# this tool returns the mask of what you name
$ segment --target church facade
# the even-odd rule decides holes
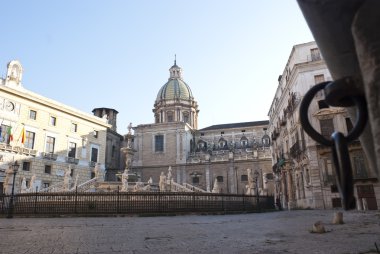
[[[154,123],[150,124],[141,124],[134,127],[133,146],[135,152],[132,164],[132,169],[140,178],[142,182],[147,182],[151,176],[154,182],[158,182],[161,172],[167,173],[170,166],[174,181],[180,184],[189,184],[207,191],[213,190],[217,181],[218,192],[227,193],[237,193],[242,194],[247,192],[248,176],[248,169],[257,172],[257,189],[262,194],[273,194],[273,179],[270,148],[270,139],[267,133],[268,121],[262,121],[215,125],[198,130],[198,119],[199,109],[198,104],[189,86],[183,79],[182,70],[176,63],[169,69],[170,75],[168,80],[159,90],[153,107]]]

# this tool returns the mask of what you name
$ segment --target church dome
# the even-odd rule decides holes
[[[193,96],[190,88],[183,80],[179,79],[170,79],[167,83],[163,85],[163,87],[159,90],[156,101],[163,100],[172,100],[176,99],[193,100]]]
[[[188,100],[194,100],[194,98],[190,88],[183,80],[182,77],[182,69],[178,66],[176,65],[176,61],[175,61],[173,66],[169,69],[170,73],[170,76],[168,82],[164,84],[158,92],[156,101],[165,100],[173,100],[177,99]]]

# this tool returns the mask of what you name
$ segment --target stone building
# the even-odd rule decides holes
[[[284,70],[278,79],[279,83],[269,111],[269,131],[272,141],[271,149],[273,164],[273,170],[276,175],[276,197],[281,203],[282,207],[291,209],[296,207],[305,208],[332,208],[342,206],[336,183],[336,176],[332,160],[331,149],[318,144],[305,133],[300,125],[299,112],[300,102],[307,91],[316,84],[331,80],[331,76],[315,42],[310,42],[294,46]],[[349,150],[355,184],[355,195],[358,209],[377,209],[380,201],[380,187],[374,169],[370,169],[358,139],[349,145]],[[325,137],[329,139],[334,130],[347,134],[354,127],[345,108],[329,107],[324,100],[324,94],[320,92],[314,98],[309,108],[309,120],[313,127]]]
[[[110,108],[106,108],[96,108],[92,111],[94,115],[101,118],[106,119],[111,126],[110,128],[107,128],[106,135],[106,144],[105,167],[106,171],[105,178],[106,181],[116,181],[116,174],[120,172],[122,168],[122,158],[120,149],[123,145],[123,136],[117,132],[117,116],[118,112],[114,109]]]
[[[19,61],[11,61],[7,67],[7,73],[5,78],[0,79],[0,120],[1,124],[0,149],[0,191],[7,187],[4,183],[5,179],[5,172],[16,159],[21,166],[17,174],[15,184],[15,189],[18,193],[23,177],[28,183],[35,175],[33,190],[45,188],[63,181],[64,171],[70,168],[73,179],[77,177],[79,183],[89,180],[96,163],[100,163],[100,168],[104,171],[106,167],[105,163],[107,139],[107,130],[112,127],[106,120],[81,111],[32,92],[24,88],[22,84],[23,69]]]
[[[198,129],[198,105],[189,86],[182,78],[182,69],[175,63],[169,70],[170,74],[169,79],[159,90],[153,109],[155,123],[149,124],[141,124],[134,127],[133,145],[135,152],[133,162],[133,171],[137,173],[144,183],[151,177],[157,184],[161,172],[167,173],[171,166],[173,179],[180,184],[186,183],[210,192],[214,187],[214,182],[218,182],[219,191],[226,193],[246,193],[246,186],[248,182],[247,168],[259,172],[258,183],[258,188],[261,194],[273,194],[273,179],[270,152],[270,139],[267,133],[268,121],[264,121],[228,124],[215,125],[202,129]]]

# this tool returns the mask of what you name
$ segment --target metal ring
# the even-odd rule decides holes
[[[323,89],[329,84],[331,83],[330,81],[328,82],[323,82],[316,85],[311,88],[305,95],[300,105],[300,121],[303,128],[308,135],[320,144],[328,146],[333,146],[334,142],[331,140],[329,140],[324,137],[313,128],[310,123],[308,117],[308,111],[310,104],[314,97],[317,92]]]

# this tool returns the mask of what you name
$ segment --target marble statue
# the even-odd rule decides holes
[[[148,181],[148,184],[153,184],[153,180],[151,176]]]
[[[166,191],[166,182],[167,180],[165,175],[164,172],[161,172],[159,183],[159,190],[162,191]]]
[[[128,128],[128,134],[131,134],[132,124],[131,122],[130,122],[127,128]]]
[[[172,170],[171,166],[169,166],[168,171],[167,177],[167,181],[170,182],[172,179]]]
[[[70,166],[66,169],[65,170],[64,178],[63,183],[64,187],[63,185],[63,190],[65,191],[69,191],[70,189],[71,173],[71,165],[68,165]]]
[[[76,174],[74,185],[73,189],[76,189],[78,185],[79,174]]]
[[[125,169],[122,175],[122,187],[121,191],[126,192],[128,191],[128,181],[129,175],[128,177],[129,171],[128,169]]]
[[[12,184],[14,179],[13,178],[13,170],[11,164],[5,171],[6,176],[4,182],[3,187],[4,185],[4,193],[6,194],[10,194],[11,192]]]
[[[21,187],[21,193],[26,193],[27,191],[26,179],[27,178],[23,177]]]
[[[246,195],[253,195],[254,193],[254,180],[252,172],[252,169],[248,168],[247,169],[248,181],[248,185],[246,185],[246,190],[247,188]]]
[[[96,163],[94,170],[95,175],[95,179],[96,178],[100,180],[102,177],[102,171],[100,167],[100,163]]]
[[[219,184],[217,180],[217,178],[215,178],[214,185],[212,191],[212,193],[220,193],[220,189]]]
[[[29,185],[28,192],[32,192],[36,190],[32,189],[34,188],[34,184],[36,177],[34,174],[31,178]]]

